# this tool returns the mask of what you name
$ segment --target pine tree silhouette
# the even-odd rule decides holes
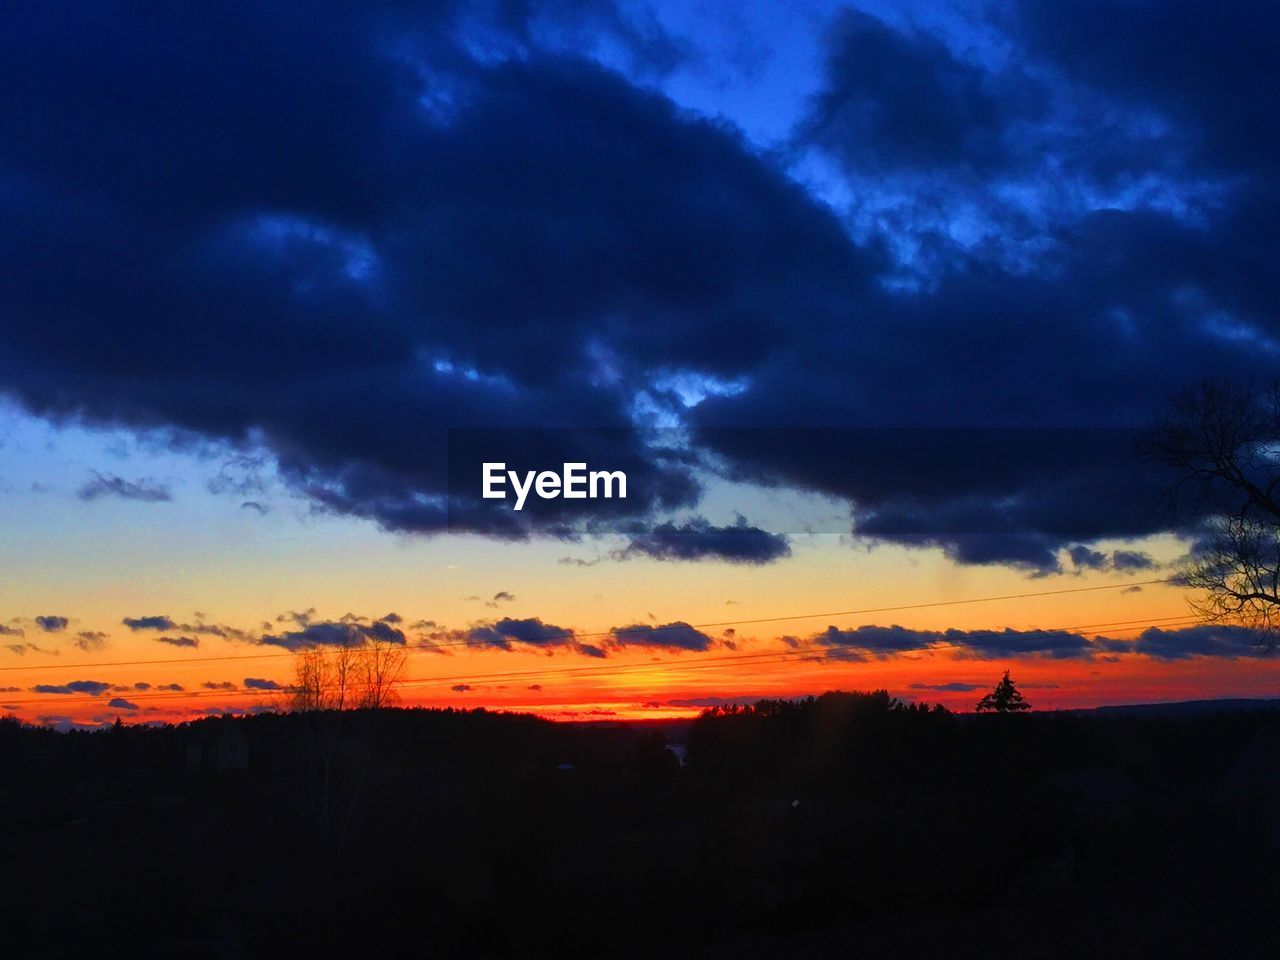
[[[976,705],[977,712],[1010,713],[1017,713],[1030,710],[1031,706],[1017,689],[1010,677],[1010,672],[1006,670],[1002,679],[992,692],[983,697]]]

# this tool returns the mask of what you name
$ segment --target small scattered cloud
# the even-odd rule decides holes
[[[59,652],[55,650],[43,648],[31,642],[23,642],[6,644],[6,648],[15,654],[24,656],[27,652],[31,652],[54,656],[60,656]]]
[[[1133,573],[1153,570],[1158,567],[1157,562],[1146,552],[1134,550],[1118,550],[1108,553],[1079,544],[1068,548],[1067,554],[1078,573],[1085,570]]]
[[[155,637],[156,642],[162,643],[176,647],[185,648],[199,648],[199,638],[183,636],[166,636]]]
[[[80,488],[78,495],[81,500],[89,502],[106,497],[112,497],[140,502],[158,503],[172,501],[172,495],[168,487],[154,480],[142,479],[131,481],[113,474],[105,474],[94,471],[93,477]]]
[[[107,706],[113,708],[131,711],[135,711],[139,709],[138,705],[124,698],[113,698],[108,702]]]
[[[79,631],[74,644],[80,649],[86,652],[93,652],[101,650],[107,646],[108,638],[106,633],[99,631]]]
[[[146,615],[137,617],[125,617],[121,622],[132,631],[172,631],[183,634],[194,634],[232,640],[246,640],[250,637],[242,630],[222,624],[203,622],[203,618],[197,614],[195,622],[181,623],[166,615]],[[171,642],[171,639],[160,638],[161,642]],[[187,644],[177,643],[182,646]]]
[[[625,560],[638,556],[664,561],[695,561],[712,560],[743,565],[765,565],[790,556],[791,548],[786,535],[770,533],[749,524],[744,517],[738,516],[735,525],[715,526],[703,518],[697,518],[678,524],[666,522],[649,531],[633,534],[628,545],[615,553],[617,559]]]
[[[282,690],[284,688],[277,682],[270,679],[246,677],[243,682],[245,689],[255,690],[274,691]]]
[[[496,622],[478,624],[466,631],[463,638],[470,646],[512,650],[516,644],[537,647],[551,647],[571,644],[575,638],[574,630],[545,622],[538,617],[520,619],[504,618]]]
[[[69,623],[69,619],[65,616],[53,615],[42,615],[34,618],[34,622],[43,632],[50,633],[57,633],[65,630]]]
[[[707,634],[682,621],[658,625],[638,624],[612,628],[610,632],[610,645],[617,648],[629,647],[699,651],[708,650],[716,641]]]
[[[39,684],[31,688],[32,692],[44,694],[66,695],[75,694],[85,694],[93,696],[98,696],[110,690],[112,685],[108,682],[89,680],[78,680],[63,684]]]
[[[301,625],[300,629],[276,634],[265,634],[258,638],[259,643],[270,646],[278,646],[291,651],[326,646],[359,646],[369,641],[404,645],[407,641],[403,631],[384,619],[369,623],[361,622],[367,619],[349,614],[338,621],[311,621],[309,611],[302,620],[294,620]]]
[[[138,617],[125,617],[121,622],[132,631],[152,630],[171,630],[176,628],[176,624],[169,616],[159,615],[147,615]]]

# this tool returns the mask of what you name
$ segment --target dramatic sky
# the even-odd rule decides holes
[[[1268,376],[1280,333],[1273,233],[1280,211],[1280,13],[1262,3],[1171,0],[1042,0],[1036,3],[366,2],[301,4],[10,4],[0,14],[0,705],[33,723],[157,720],[269,705],[289,681],[296,650],[379,635],[411,649],[406,702],[523,708],[558,716],[668,716],[727,699],[873,687],[965,708],[1008,667],[1038,707],[1275,692],[1280,674],[1242,631],[1191,624],[1183,591],[1165,583],[1189,538],[1157,503],[1161,477],[1133,458],[1129,438],[1173,392],[1206,375]],[[628,498],[524,510],[478,500],[480,453],[526,469],[573,459],[628,472]]]

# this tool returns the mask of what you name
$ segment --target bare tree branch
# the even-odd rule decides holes
[[[1178,477],[1168,494],[1172,507],[1196,525],[1199,536],[1179,578],[1198,594],[1190,602],[1197,614],[1210,621],[1236,623],[1256,630],[1265,646],[1273,651],[1280,642],[1280,447],[1280,383],[1260,390],[1252,384],[1210,379],[1173,399],[1168,412],[1146,431],[1139,446],[1142,453],[1175,469]],[[1188,490],[1194,497],[1188,508],[1183,496]]]

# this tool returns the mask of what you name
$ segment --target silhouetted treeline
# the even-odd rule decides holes
[[[280,956],[393,950],[407,938],[424,955],[726,956],[961,955],[1009,950],[1021,956],[1270,955],[1271,915],[1278,882],[1280,715],[1264,710],[1181,719],[1057,714],[966,716],[901,703],[882,693],[841,694],[710,711],[694,723],[572,725],[486,711],[372,710],[206,719],[182,726],[65,734],[0,722],[0,849],[4,850],[5,956]]]

